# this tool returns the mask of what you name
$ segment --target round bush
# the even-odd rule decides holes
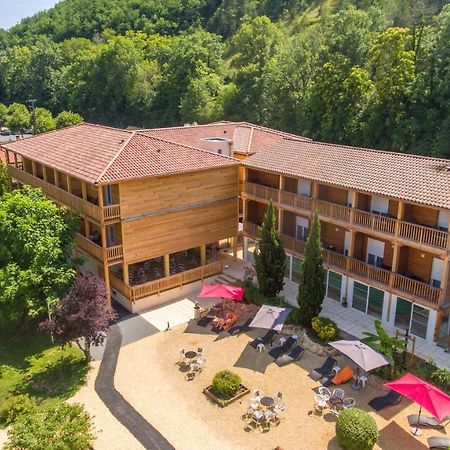
[[[312,328],[318,336],[321,339],[326,342],[332,341],[337,337],[338,333],[338,328],[336,323],[329,318],[321,317],[314,317],[311,321]]]
[[[36,406],[35,401],[31,399],[28,395],[16,395],[6,399],[1,406],[0,411],[0,419],[7,424],[11,424],[19,417],[32,411]]]
[[[226,398],[232,398],[238,390],[240,386],[241,382],[241,378],[236,374],[227,370],[224,370],[217,373],[214,377],[212,383],[213,389],[219,394]]]
[[[378,439],[379,435],[378,429],[375,420],[365,412],[356,408],[344,410],[339,414],[336,423],[336,435],[337,441],[343,450],[372,450]]]

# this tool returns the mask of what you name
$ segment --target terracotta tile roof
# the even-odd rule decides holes
[[[442,208],[450,209],[450,160],[384,151],[330,144],[313,141],[299,141],[286,140],[275,145],[265,152],[255,154],[242,163],[246,166],[275,172],[290,176],[332,184],[342,187],[429,205]]]
[[[140,130],[143,134],[154,136],[195,147],[206,148],[203,141],[207,138],[219,137],[231,140],[233,143],[233,151],[239,153],[254,153],[264,151],[273,145],[287,138],[302,141],[308,141],[311,139],[245,122],[230,122],[224,121],[201,125],[192,125],[175,127],[152,129]]]
[[[3,149],[10,150],[33,160],[90,183],[105,183],[144,177],[159,176],[238,164],[235,159],[202,150],[171,142],[136,132],[89,124],[83,124],[54,131],[3,145]]]

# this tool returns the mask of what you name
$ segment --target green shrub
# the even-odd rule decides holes
[[[7,398],[1,406],[0,411],[0,420],[7,424],[11,424],[18,418],[22,415],[31,412],[36,406],[36,402],[27,395],[16,395]]]
[[[227,399],[233,397],[239,389],[241,382],[241,378],[236,374],[227,370],[224,370],[217,373],[214,377],[212,383],[213,388],[215,392]]]
[[[5,450],[40,450],[44,449],[49,450],[89,450],[92,446],[94,438],[90,416],[84,409],[82,405],[77,404],[71,405],[64,403],[60,403],[44,408],[35,408],[27,414],[19,417],[12,425],[8,432],[9,441],[4,447]]]
[[[450,393],[450,370],[449,370],[445,368],[439,368],[441,369],[436,369],[431,375],[431,380],[437,383],[438,387],[440,388],[447,393]]]
[[[337,441],[343,450],[371,450],[374,446],[378,439],[379,435],[378,429],[375,420],[365,412],[356,408],[344,410],[339,414],[336,423],[336,435]]]
[[[325,342],[328,342],[333,340],[337,337],[338,333],[338,328],[336,323],[329,318],[321,317],[315,317],[311,320],[311,324],[313,329],[319,338]]]

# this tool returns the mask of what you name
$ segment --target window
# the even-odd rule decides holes
[[[306,241],[307,239],[309,229],[306,227],[301,225],[297,225],[296,235],[296,239],[303,241]]]
[[[411,313],[412,309],[412,303],[408,301],[401,298],[397,298],[397,304],[394,324],[398,327],[405,330],[409,329]]]
[[[429,315],[429,310],[418,305],[414,304],[412,309],[411,326],[411,333],[423,338],[426,338]]]
[[[365,313],[366,313],[367,304],[368,286],[361,283],[355,281],[354,283],[353,294],[352,307]]]
[[[368,258],[367,260],[368,264],[373,265],[378,267],[382,267],[384,262],[384,258],[370,253],[368,254]]]
[[[441,281],[440,280],[432,279],[431,282],[431,286],[436,288],[440,288],[441,284]]]
[[[368,300],[367,314],[368,314],[381,320],[383,311],[384,301],[384,291],[371,287],[370,286]]]
[[[334,271],[329,271],[328,274],[328,279],[327,296],[332,299],[339,301],[340,301],[341,294],[342,280],[342,275],[338,273],[332,272]]]

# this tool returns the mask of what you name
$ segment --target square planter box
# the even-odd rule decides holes
[[[219,406],[224,407],[248,394],[250,391],[248,388],[241,384],[237,392],[233,398],[227,399],[226,400],[216,396],[214,393],[212,385],[209,386],[203,389],[203,393],[214,402],[219,405]]]

